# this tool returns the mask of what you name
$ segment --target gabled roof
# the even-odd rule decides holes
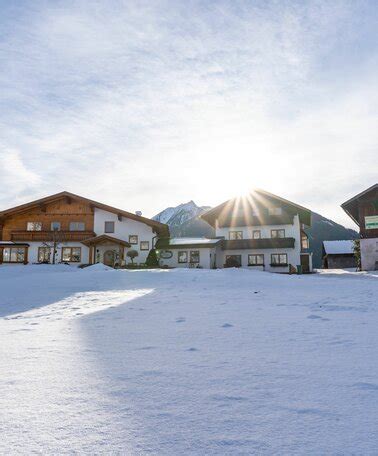
[[[65,191],[64,191],[43,198],[2,211],[0,211],[0,218],[5,218],[18,213],[26,212],[33,208],[54,202],[64,198],[72,199],[84,202],[100,209],[117,214],[136,221],[143,223],[152,227],[157,234],[167,236],[169,235],[169,231],[168,226],[159,222],[122,210],[87,198]]]
[[[211,225],[215,227],[215,220],[221,216],[226,219],[234,211],[236,206],[241,206],[244,210],[244,222],[249,221],[252,225],[259,220],[253,220],[254,217],[250,213],[252,208],[255,206],[271,206],[274,201],[284,205],[288,208],[291,215],[298,214],[301,222],[308,226],[311,226],[311,212],[309,209],[261,189],[253,189],[250,194],[242,198],[239,197],[231,199],[200,215],[201,218]],[[284,217],[281,222],[285,222]],[[285,223],[290,223],[288,219]]]
[[[365,196],[374,191],[378,191],[378,183],[377,183],[368,188],[345,202],[341,205],[342,209],[348,214],[357,225],[359,225],[359,224],[358,201]]]
[[[88,246],[93,245],[97,245],[107,243],[112,243],[124,246],[125,247],[131,247],[131,244],[128,242],[105,234],[97,236],[81,241],[81,243]]]
[[[354,244],[353,240],[335,240],[331,241],[323,241],[324,251],[327,254],[353,254],[354,252]]]

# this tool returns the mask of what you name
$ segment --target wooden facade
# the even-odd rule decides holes
[[[371,217],[378,216],[378,184],[376,184],[342,204],[342,207],[349,216],[353,219],[360,229],[360,238],[378,238],[378,229],[366,229],[366,217]]]
[[[61,224],[59,232],[65,239],[79,241],[93,236],[94,216],[94,210],[89,204],[73,201],[69,203],[63,198],[59,201],[47,204],[42,207],[32,207],[24,212],[6,216],[2,219],[2,241],[50,241],[52,236],[52,222]],[[35,231],[28,231],[27,226],[28,222],[39,222],[43,224],[41,230]],[[83,223],[85,228],[83,231],[74,231],[70,230],[70,223],[75,222]]]

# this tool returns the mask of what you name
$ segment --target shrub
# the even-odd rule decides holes
[[[131,260],[132,264],[134,263],[134,260],[137,256],[138,258],[139,253],[135,250],[129,250],[126,254]]]

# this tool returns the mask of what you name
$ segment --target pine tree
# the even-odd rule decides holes
[[[156,267],[159,265],[156,251],[155,249],[151,249],[146,260],[146,265],[149,267]]]

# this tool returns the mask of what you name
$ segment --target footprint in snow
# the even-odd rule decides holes
[[[185,351],[191,352],[195,352],[200,350],[196,349],[198,348],[192,347],[188,349]]]
[[[176,323],[179,323],[184,322],[187,320],[183,317],[180,317],[176,319]]]
[[[222,325],[222,328],[229,328],[233,327],[233,325],[228,323],[226,323]]]

